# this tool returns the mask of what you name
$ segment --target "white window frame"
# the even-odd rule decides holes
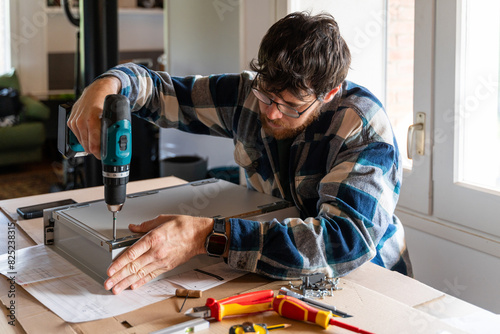
[[[433,99],[433,54],[434,50],[433,46],[434,26],[435,19],[434,14],[434,0],[419,0],[415,2],[415,28],[414,53],[414,90],[413,105],[414,123],[416,123],[416,114],[421,111],[426,115],[425,132],[425,146],[423,155],[413,153],[412,164],[412,170],[404,169],[404,174],[398,208],[404,208],[420,214],[431,215],[433,210],[432,181],[431,177],[432,173],[432,127],[433,107],[432,103]],[[428,15],[418,15],[418,13],[425,13]]]
[[[434,144],[434,190],[435,216],[471,231],[475,230],[487,237],[500,238],[500,219],[496,209],[500,202],[500,193],[471,186],[458,182],[456,165],[458,161],[457,155],[458,139],[456,133],[460,115],[458,102],[460,97],[460,65],[462,60],[460,56],[460,38],[463,1],[441,0],[436,2],[436,23],[435,96],[435,129],[439,129],[440,140],[436,140]],[[447,117],[443,117],[443,113],[448,111]]]

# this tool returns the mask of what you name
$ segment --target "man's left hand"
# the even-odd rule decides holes
[[[136,289],[164,272],[171,270],[196,255],[206,253],[204,245],[206,238],[213,228],[213,222],[211,218],[196,217],[181,215],[160,215],[154,219],[138,225],[129,224],[129,229],[135,233],[148,233],[131,246],[110,265],[107,272],[109,278],[105,281],[104,286],[107,290],[112,289],[113,294],[118,294],[126,288]]]

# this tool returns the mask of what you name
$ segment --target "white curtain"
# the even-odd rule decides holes
[[[11,67],[11,58],[10,35],[10,21],[9,12],[10,14],[9,5],[9,0],[0,0],[0,74],[7,72]]]

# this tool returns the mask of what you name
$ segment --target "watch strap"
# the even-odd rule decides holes
[[[214,218],[214,223],[213,232],[217,233],[226,234],[226,222],[224,218]]]
[[[224,218],[216,217],[218,218],[214,218],[214,225],[213,230],[208,236],[205,242],[205,247],[208,255],[214,257],[221,257],[225,252],[227,248],[228,240],[226,233],[226,222]]]

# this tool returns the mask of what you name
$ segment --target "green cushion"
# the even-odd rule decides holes
[[[45,128],[43,123],[39,121],[33,122],[29,122],[29,120],[47,120],[50,116],[50,109],[42,103],[28,96],[21,96],[20,98],[24,107],[22,115],[22,121],[28,121],[14,126],[0,128],[0,165],[4,165],[34,161],[42,159],[42,147],[45,141]],[[12,87],[20,92],[20,85],[16,72],[13,68],[10,72],[0,75],[0,87]]]
[[[18,164],[30,162],[41,161],[43,156],[43,151],[41,146],[31,149],[24,150],[20,153],[18,150],[10,151],[0,151],[0,166],[4,166],[14,164]]]
[[[24,110],[22,116],[22,121],[37,120],[45,120],[49,119],[50,115],[50,108],[44,104],[37,100],[29,96],[24,96],[20,96],[20,100],[24,107]],[[0,87],[11,87],[17,90],[19,93],[21,95],[20,89],[20,85],[19,80],[16,73],[16,71],[13,67],[9,72],[0,75]]]
[[[21,102],[24,106],[23,118],[26,120],[45,120],[49,119],[50,115],[50,108],[41,102],[28,96],[21,96],[20,99]]]
[[[20,85],[19,80],[17,76],[16,71],[13,67],[9,72],[0,75],[0,87],[11,87],[15,89],[21,94],[20,89]]]
[[[23,154],[22,150],[28,148],[35,148],[38,146],[42,146],[45,140],[45,129],[43,123],[39,122],[30,122],[26,123],[22,123],[11,127],[6,127],[0,128],[0,151],[12,151],[15,149],[19,150],[18,154]]]

